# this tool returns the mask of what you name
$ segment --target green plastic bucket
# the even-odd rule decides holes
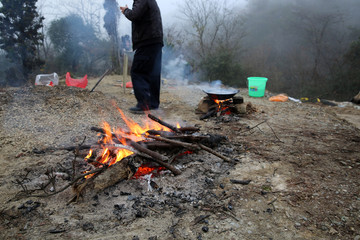
[[[248,86],[249,96],[254,97],[263,97],[265,93],[266,83],[268,79],[264,77],[249,77],[247,78],[248,82]]]

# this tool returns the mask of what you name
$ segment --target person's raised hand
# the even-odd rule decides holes
[[[123,14],[124,12],[128,7],[126,4],[125,7],[121,7],[120,5],[120,9]]]

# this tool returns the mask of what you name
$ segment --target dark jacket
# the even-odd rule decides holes
[[[133,49],[135,50],[140,47],[154,44],[159,43],[163,44],[163,32],[162,21],[159,7],[158,6],[156,0],[134,0],[133,4],[132,9],[125,9],[124,14],[132,23],[132,35]]]

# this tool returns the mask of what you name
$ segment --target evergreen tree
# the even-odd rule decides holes
[[[93,27],[85,24],[83,20],[79,15],[71,14],[71,15],[52,21],[49,28],[48,33],[49,36],[56,52],[56,61],[57,71],[64,73],[68,71],[72,72],[74,74],[88,74],[90,70],[87,66],[89,62],[87,57],[87,53],[91,53],[91,55],[97,55],[92,52],[96,50],[98,40],[95,34]]]
[[[116,72],[120,72],[120,52],[119,47],[120,49],[120,43],[118,33],[119,8],[117,3],[116,0],[105,0],[103,5],[105,10],[106,10],[106,13],[104,17],[104,27],[110,37],[112,46],[111,59],[112,64],[114,69]]]
[[[13,63],[21,67],[22,67],[22,72],[25,78],[37,67],[42,63],[38,57],[36,49],[42,43],[43,35],[38,31],[43,25],[44,18],[39,15],[36,8],[36,4],[37,0],[0,0],[2,5],[0,8],[0,48],[6,52],[6,57]]]

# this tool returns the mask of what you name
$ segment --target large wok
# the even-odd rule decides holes
[[[203,92],[204,92],[212,99],[222,100],[226,100],[231,98],[239,92],[239,90],[233,89],[212,89],[210,90],[203,90]]]

